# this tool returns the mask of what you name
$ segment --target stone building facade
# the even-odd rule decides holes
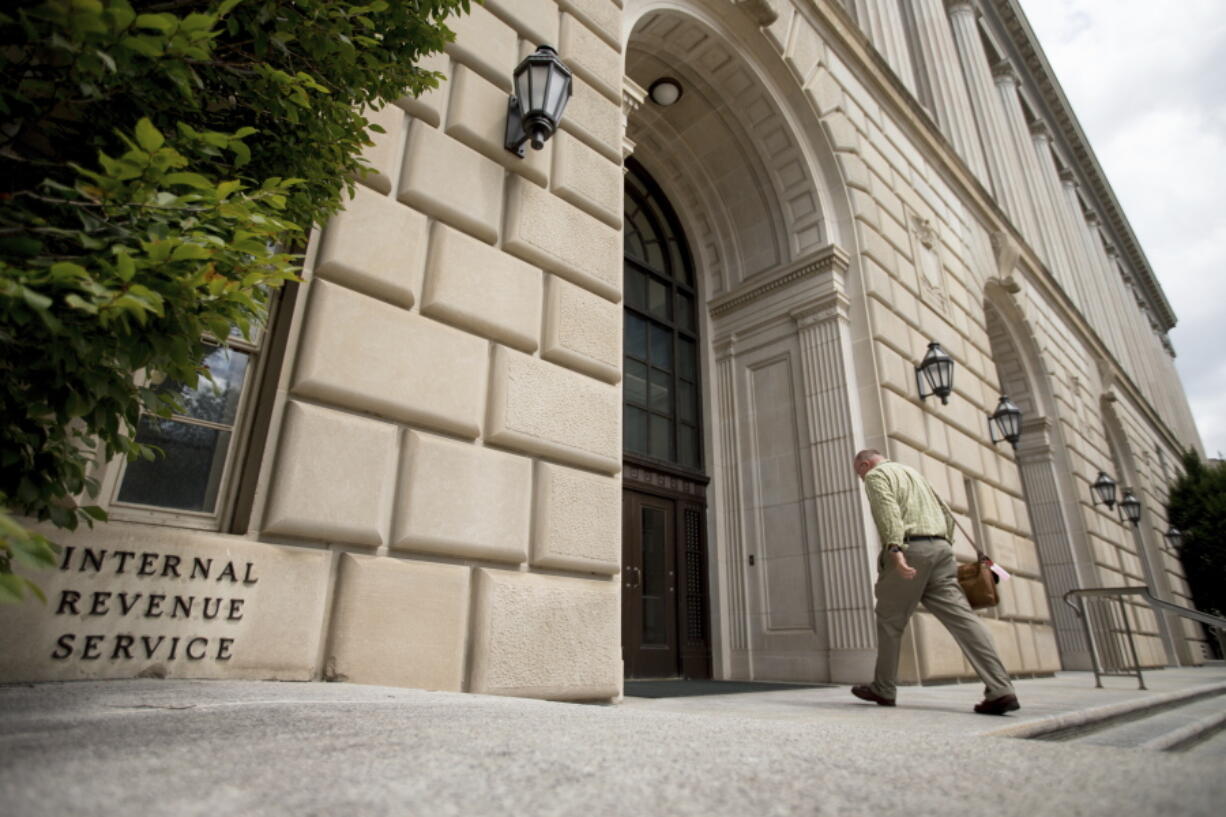
[[[223,393],[191,392],[185,416],[142,424],[143,437],[169,451],[159,463],[112,463],[102,471],[111,523],[65,536],[62,567],[41,577],[49,603],[0,608],[0,680],[157,676],[330,680],[578,700],[616,699],[626,676],[857,682],[869,678],[875,646],[872,587],[879,545],[849,459],[869,446],[923,470],[985,550],[1014,576],[986,621],[1011,672],[1030,675],[1088,666],[1087,646],[1062,594],[1075,587],[1148,584],[1165,600],[1191,605],[1177,559],[1163,540],[1165,492],[1185,447],[1201,447],[1165,335],[1176,319],[1015,0],[489,0],[451,23],[457,40],[427,64],[449,77],[438,90],[370,113],[385,130],[368,156],[373,168],[343,213],[312,237],[304,283],[284,291],[261,338],[210,354]],[[574,92],[558,134],[521,160],[502,147],[513,68],[540,43],[554,44],[574,74]],[[909,626],[902,676],[917,682],[971,676],[949,635],[922,611]],[[1144,666],[1201,661],[1200,632],[1138,606],[1129,609]],[[949,404],[919,398],[914,368],[932,340],[956,360]],[[1136,530],[1090,497],[1100,469],[1134,491],[1145,509]],[[986,418],[1004,393],[1025,412],[1017,451],[990,443]],[[682,88],[677,104],[658,106],[645,91],[664,76]]]

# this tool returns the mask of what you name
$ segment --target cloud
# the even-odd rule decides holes
[[[1023,7],[1180,322],[1170,335],[1179,355],[1176,362],[1207,453],[1226,450],[1226,366],[1221,353],[1226,337],[1223,308],[1226,303],[1226,220],[1226,95],[1226,69],[1220,55],[1226,52],[1226,20],[1219,0],[1182,0],[1174,5],[1144,0],[1022,0]]]

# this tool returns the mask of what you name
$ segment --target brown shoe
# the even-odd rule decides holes
[[[1003,715],[1009,712],[1019,710],[1020,704],[1015,694],[1006,694],[994,699],[986,699],[974,706],[974,712],[981,714],[998,715]]]
[[[874,702],[880,706],[884,706],[891,707],[895,706],[895,700],[885,698],[877,694],[867,685],[857,685],[852,687],[851,691],[853,695],[863,700]]]

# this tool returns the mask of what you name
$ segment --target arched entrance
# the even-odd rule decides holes
[[[630,110],[626,135],[634,156],[627,179],[626,241],[631,242],[643,189],[675,207],[677,229],[692,249],[693,283],[675,284],[675,274],[641,269],[627,247],[625,516],[628,577],[622,582],[629,629],[647,625],[637,593],[638,563],[657,544],[634,539],[656,537],[680,565],[682,535],[695,539],[679,515],[693,494],[665,496],[660,485],[686,486],[693,473],[665,456],[689,457],[684,438],[693,428],[701,436],[693,459],[706,477],[705,546],[712,675],[719,678],[859,681],[871,673],[874,645],[871,564],[876,552],[866,537],[867,517],[849,459],[864,438],[851,357],[850,256],[839,240],[839,226],[850,222],[849,207],[824,130],[795,77],[767,45],[750,16],[735,7],[696,2],[626,3],[626,16],[634,22],[626,48],[626,76],[642,90],[664,75],[679,80],[685,90],[678,104],[664,108],[648,101]],[[654,359],[631,353],[633,317],[658,322],[676,344],[692,338],[697,348],[698,411],[693,424],[650,407]],[[640,273],[657,284],[657,307],[670,291],[674,310],[692,294],[695,307],[693,330],[666,326],[646,291],[646,312],[633,305]],[[643,397],[633,377],[647,371],[647,404],[631,402],[630,392]],[[664,558],[660,565],[677,576],[663,591],[681,594],[682,574]],[[672,453],[650,429],[652,422],[676,435]],[[677,615],[678,632],[697,618]],[[628,673],[641,673],[638,662],[627,659]],[[627,655],[644,648],[626,639]],[[677,399],[686,383],[674,378]]]
[[[988,284],[984,309],[990,346],[1002,392],[1008,395],[1023,412],[1023,429],[1015,454],[1021,478],[1022,489],[1062,663],[1065,669],[1090,669],[1089,649],[1075,613],[1062,600],[1065,593],[1075,588],[1098,585],[1077,501],[1071,467],[1054,408],[1046,373],[1042,369],[1038,352],[1026,329],[1026,321],[1007,294],[996,284]]]
[[[649,174],[633,158],[627,161],[624,210],[623,513],[623,654],[626,678],[669,677],[709,678],[711,671],[706,552],[706,474],[702,447],[701,384],[695,272],[690,249],[673,209]]]

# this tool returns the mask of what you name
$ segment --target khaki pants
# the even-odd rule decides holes
[[[912,580],[903,579],[895,568],[893,557],[886,555],[875,588],[878,649],[873,691],[888,699],[895,699],[901,638],[908,621],[920,602],[950,631],[970,663],[986,686],[986,699],[993,699],[1015,691],[986,628],[970,607],[956,580],[956,564],[951,546],[943,540],[918,540],[910,544],[906,553],[907,563],[918,572]]]

